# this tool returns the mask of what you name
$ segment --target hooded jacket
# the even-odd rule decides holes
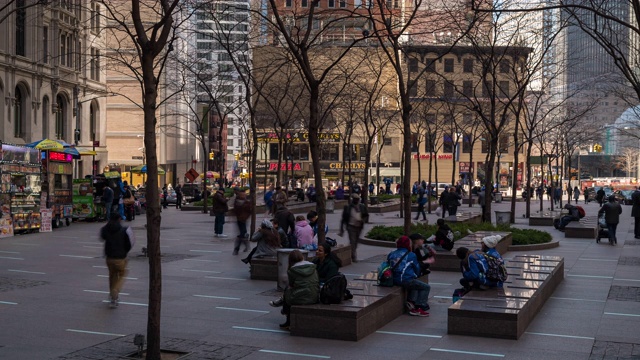
[[[319,294],[319,281],[316,267],[313,263],[306,261],[302,261],[293,265],[288,271],[289,287],[285,290],[284,297],[286,303],[290,305],[301,305],[314,304],[318,302]]]
[[[485,275],[488,269],[488,264],[486,258],[482,254],[481,250],[476,250],[468,255],[466,262],[461,263],[461,268],[463,276],[465,280],[477,282],[480,285],[484,285],[494,287],[498,285],[498,283],[485,277]]]
[[[421,271],[420,263],[419,263],[415,254],[407,249],[403,248],[401,249],[397,249],[388,255],[389,263],[392,267],[401,259],[406,252],[410,252],[402,260],[402,262],[395,267],[393,273],[394,285],[401,285],[417,278]]]
[[[224,192],[221,190],[217,190],[213,197],[212,206],[212,212],[215,214],[223,214],[228,211],[228,203],[227,205],[228,199],[224,196]]]
[[[106,257],[112,259],[125,259],[129,251],[130,251],[134,244],[133,232],[129,227],[125,228],[118,222],[109,221],[100,231],[100,238],[105,242],[104,251]]]
[[[313,239],[314,237],[314,233],[313,229],[309,224],[307,220],[301,220],[296,222],[295,229],[295,233],[298,245],[299,248],[303,248],[308,245],[312,245],[314,243]]]
[[[243,222],[248,220],[251,215],[251,204],[250,200],[246,198],[246,194],[242,193],[238,193],[234,201],[234,212],[236,216],[237,221]]]

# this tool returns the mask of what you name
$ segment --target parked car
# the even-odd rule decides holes
[[[634,191],[635,190],[617,190],[613,192],[613,194],[618,202],[623,204],[626,205],[632,205],[632,195]]]
[[[188,183],[182,185],[182,189],[183,199],[186,202],[191,202],[195,196],[196,194],[196,190],[197,190],[199,194],[202,190],[202,184],[196,184]]]

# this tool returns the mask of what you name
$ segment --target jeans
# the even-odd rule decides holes
[[[127,259],[119,259],[107,258],[106,263],[108,268],[109,276],[109,286],[110,296],[112,300],[117,300],[125,278],[127,274]]]
[[[111,216],[112,206],[113,208],[113,203],[111,202],[106,202],[105,204],[106,220],[109,221]]]
[[[245,221],[239,221],[238,219],[237,223],[239,231],[239,233],[238,237],[241,238],[245,238],[247,235],[247,222]]]
[[[419,307],[423,307],[427,305],[429,295],[430,291],[430,285],[416,279],[414,279],[409,282],[403,283],[403,288],[408,291],[407,300],[412,302]]]
[[[214,230],[215,234],[222,234],[223,232],[223,226],[225,222],[225,214],[223,213],[215,213],[215,217]]]
[[[418,206],[418,208],[416,218],[415,220],[418,220],[420,216],[421,213],[426,221],[426,214],[424,210],[424,203],[420,203],[419,201]]]
[[[639,216],[635,216],[637,217],[634,217],[634,237],[640,237],[640,218]]]
[[[617,243],[616,232],[617,227],[618,223],[607,223],[607,226],[609,234],[609,238],[610,242],[615,243]]]

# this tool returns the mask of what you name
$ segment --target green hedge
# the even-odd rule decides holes
[[[551,241],[552,237],[549,233],[542,231],[530,229],[519,229],[503,225],[495,226],[491,223],[471,224],[447,224],[453,229],[455,241],[468,235],[469,230],[473,232],[480,231],[491,231],[512,232],[513,245],[520,245],[546,243]],[[384,226],[380,225],[372,228],[366,235],[367,238],[378,240],[395,242],[400,236],[404,235],[403,227],[399,226]],[[417,232],[421,234],[427,238],[435,233],[437,229],[436,225],[429,225],[422,223],[413,223],[409,234]]]

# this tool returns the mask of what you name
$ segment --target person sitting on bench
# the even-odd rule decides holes
[[[498,286],[498,282],[493,280],[488,279],[485,275],[488,270],[488,263],[481,250],[479,249],[472,251],[465,247],[461,247],[456,250],[456,255],[461,261],[461,270],[463,277],[460,281],[460,284],[464,287],[465,291],[469,291],[474,288],[482,289],[484,290],[489,288]]]
[[[569,204],[567,204],[563,207],[570,212],[566,215],[561,218],[557,227],[559,231],[564,231],[565,228],[570,222],[575,221],[579,221],[580,217],[579,216],[579,212],[577,207]]]
[[[388,255],[388,262],[394,266],[393,271],[393,275],[394,285],[402,286],[408,292],[406,305],[409,310],[409,315],[415,316],[428,317],[429,313],[428,297],[430,290],[430,285],[419,280],[417,278],[421,271],[421,268],[416,256],[412,251],[410,238],[406,236],[401,236],[396,243],[397,249]]]

